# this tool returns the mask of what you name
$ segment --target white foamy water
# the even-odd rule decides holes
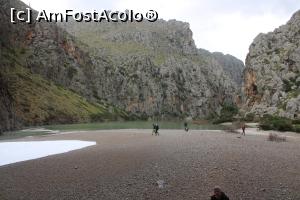
[[[51,155],[69,152],[70,151],[79,149],[94,145],[96,145],[96,142],[85,141],[73,140],[61,140],[59,141],[42,141],[20,142],[0,142],[0,166],[18,162],[23,161],[35,159]]]

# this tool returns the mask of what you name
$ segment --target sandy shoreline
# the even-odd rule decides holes
[[[288,199],[295,200],[300,199],[300,145],[299,135],[291,133],[284,133],[287,137],[287,142],[280,143],[267,141],[267,134],[262,134],[254,129],[248,129],[248,134],[244,137],[239,138],[234,134],[218,131],[192,130],[188,134],[181,130],[162,130],[159,137],[151,136],[151,129],[108,130],[72,132],[61,134],[21,138],[13,141],[75,140],[96,141],[97,145],[78,150],[0,167],[0,199],[208,199],[212,188],[216,185],[222,186],[231,199]],[[163,181],[163,188],[158,187],[158,181]]]

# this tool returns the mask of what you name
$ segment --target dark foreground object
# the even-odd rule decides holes
[[[220,189],[222,188],[216,187],[214,189],[214,194],[211,196],[211,200],[229,200],[228,196]]]
[[[211,196],[211,200],[229,200],[229,199],[223,192],[220,197],[221,198],[217,198],[215,195]]]
[[[217,185],[221,187],[231,199],[255,200],[288,199],[293,200],[300,199],[300,140],[289,138],[288,142],[276,143],[267,141],[267,136],[254,136],[247,135],[241,139],[237,139],[235,134],[191,130],[189,135],[180,130],[161,130],[161,137],[154,137],[149,134],[149,130],[125,130],[121,131],[109,131],[87,132],[23,139],[27,140],[46,140],[75,139],[91,141],[96,141],[97,145],[82,149],[43,158],[0,167],[0,200],[50,200],[55,199],[64,200],[79,199],[86,200],[151,199],[178,200],[191,199],[210,200],[212,189]]]

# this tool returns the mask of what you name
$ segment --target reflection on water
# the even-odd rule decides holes
[[[43,157],[51,155],[63,153],[74,150],[94,145],[96,145],[96,142],[85,141],[73,140],[61,140],[59,141],[42,141],[20,142],[0,142],[0,166],[9,164],[22,161],[34,159]]]

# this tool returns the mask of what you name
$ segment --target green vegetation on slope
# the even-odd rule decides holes
[[[38,75],[31,74],[28,69],[18,66],[12,67],[1,67],[1,75],[6,81],[9,88],[8,89],[13,99],[13,105],[17,118],[24,122],[25,126],[44,124],[63,123],[88,122],[92,121],[115,120],[119,118],[128,119],[129,117],[126,113],[115,107],[98,103],[89,103],[86,99],[75,93],[60,86],[54,84],[42,78]]]

